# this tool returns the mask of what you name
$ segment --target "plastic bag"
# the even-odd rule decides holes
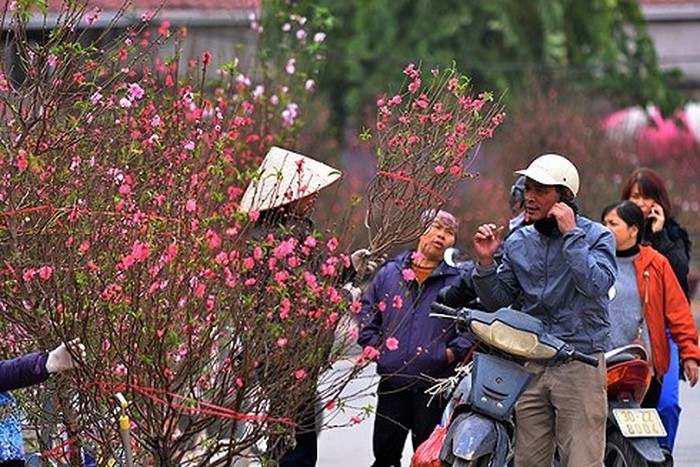
[[[411,460],[411,467],[441,467],[441,462],[439,456],[447,431],[447,426],[437,425],[431,434],[416,450]]]

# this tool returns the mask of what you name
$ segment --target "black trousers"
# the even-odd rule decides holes
[[[308,412],[298,427],[295,433],[295,447],[285,453],[279,461],[279,467],[315,467],[317,460],[317,446],[318,428],[316,424],[316,416],[314,412],[314,405],[311,401],[310,408],[310,412]]]
[[[445,399],[428,395],[421,390],[407,389],[398,390],[389,388],[384,384],[380,382],[373,436],[373,451],[375,459],[372,467],[400,467],[402,454],[407,436],[410,430],[413,450],[429,437],[435,427],[439,422],[446,403]]]

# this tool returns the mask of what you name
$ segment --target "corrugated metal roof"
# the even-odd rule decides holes
[[[181,9],[202,10],[243,10],[260,9],[262,0],[164,0],[133,0],[130,8],[138,10],[157,10],[163,2],[165,10]],[[122,7],[124,0],[89,0],[88,5],[89,10],[95,7],[100,7],[103,11],[115,11]],[[47,2],[49,11],[59,11],[64,3],[60,0],[50,0]]]
[[[639,0],[639,3],[644,6],[647,5],[700,5],[700,0]]]

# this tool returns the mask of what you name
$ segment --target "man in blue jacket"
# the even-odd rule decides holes
[[[579,362],[571,362],[557,366],[544,366],[531,362],[526,365],[534,378],[521,397],[516,408],[517,427],[515,449],[515,465],[520,467],[552,465],[555,447],[559,453],[562,466],[603,466],[607,409],[606,374],[602,353],[609,348],[608,291],[614,282],[616,273],[615,246],[612,234],[601,225],[578,214],[573,200],[579,189],[579,176],[576,167],[564,157],[554,154],[545,154],[534,160],[527,169],[515,172],[525,176],[525,208],[527,215],[534,223],[514,231],[504,243],[502,262],[497,267],[493,256],[499,246],[502,229],[493,224],[481,224],[474,237],[474,249],[477,259],[473,275],[473,284],[483,305],[490,309],[509,306],[517,299],[521,310],[542,320],[547,330],[582,352],[599,356],[601,362],[598,369]]]
[[[365,355],[378,351],[377,368],[380,379],[373,437],[374,467],[400,467],[401,456],[408,432],[412,432],[412,442],[414,450],[427,438],[440,420],[445,403],[438,398],[432,398],[423,392],[433,384],[432,379],[449,376],[457,363],[464,358],[472,342],[457,332],[453,322],[429,317],[431,303],[436,300],[438,292],[444,287],[457,284],[469,271],[447,265],[443,259],[445,250],[454,245],[458,222],[454,216],[444,211],[438,211],[424,234],[420,237],[416,251],[406,251],[384,265],[377,273],[367,290],[362,302],[358,342],[365,350]]]

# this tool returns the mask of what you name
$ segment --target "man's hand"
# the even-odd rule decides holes
[[[474,250],[480,265],[488,265],[493,263],[493,256],[502,242],[502,235],[504,228],[503,226],[498,227],[494,224],[482,224],[478,228],[473,240]]]
[[[571,207],[562,202],[557,202],[552,207],[548,213],[548,217],[552,217],[556,219],[559,229],[562,234],[576,227],[575,215]]]
[[[683,365],[685,374],[688,381],[691,387],[694,387],[697,383],[699,378],[698,371],[698,362],[693,359],[688,359],[683,361]]]
[[[46,363],[46,369],[48,373],[56,373],[68,370],[73,368],[76,366],[76,362],[69,351],[69,349],[79,356],[81,358],[85,358],[85,346],[80,342],[80,338],[76,338],[67,343],[63,343],[49,353]]]

